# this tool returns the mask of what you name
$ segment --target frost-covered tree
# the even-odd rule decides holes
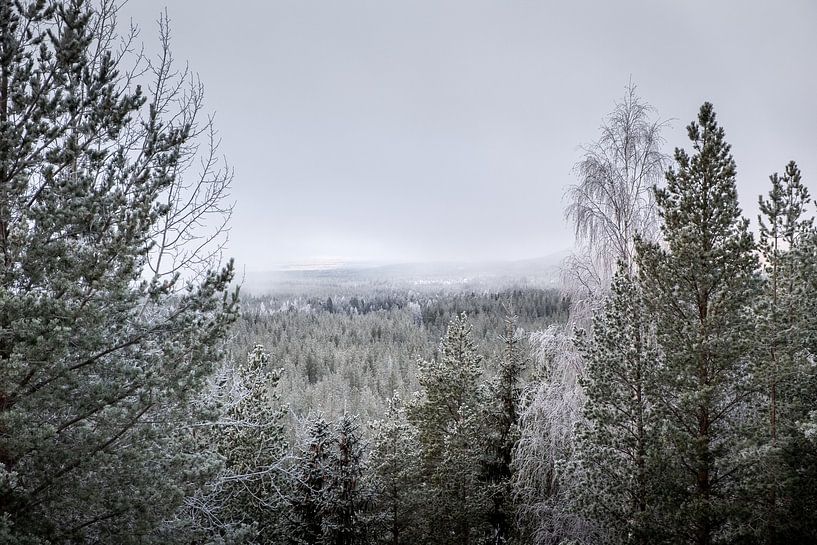
[[[518,319],[514,316],[506,316],[503,338],[504,349],[498,365],[497,375],[489,385],[489,399],[486,405],[485,424],[485,439],[486,449],[484,465],[484,477],[487,483],[491,500],[489,519],[491,530],[490,542],[498,544],[508,543],[514,535],[515,508],[512,490],[512,461],[514,449],[519,437],[519,415],[524,372],[526,368],[525,359],[520,346],[522,339],[516,324]]]
[[[758,406],[759,419],[754,428],[758,449],[748,502],[755,507],[748,515],[762,524],[747,525],[758,540],[765,543],[806,542],[817,539],[817,520],[812,506],[817,502],[817,491],[813,485],[817,480],[817,448],[804,434],[803,423],[808,421],[810,412],[817,402],[817,373],[814,366],[815,342],[815,263],[815,232],[812,215],[806,213],[812,202],[797,165],[792,161],[787,165],[783,175],[773,174],[770,178],[772,187],[766,198],[760,197],[760,251],[764,266],[763,292],[758,302],[757,362],[754,377],[760,396]]]
[[[565,263],[564,276],[571,295],[571,322],[581,327],[589,327],[591,317],[608,290],[618,262],[623,262],[632,275],[636,267],[634,237],[639,236],[652,241],[657,234],[658,222],[652,188],[660,178],[668,159],[662,151],[664,122],[656,118],[653,108],[638,96],[635,85],[630,82],[624,96],[605,120],[598,140],[583,147],[582,157],[574,167],[579,181],[567,190],[566,219],[571,223],[576,235],[576,251]],[[559,481],[570,477],[566,472],[557,472],[556,466],[565,464],[573,454],[573,428],[582,421],[583,394],[577,380],[582,373],[583,364],[573,344],[573,333],[569,327],[550,329],[535,336],[533,344],[544,371],[528,389],[522,415],[522,437],[514,463],[521,469],[515,486],[522,502],[520,515],[528,521],[522,524],[537,543],[555,543],[567,536],[583,540],[595,530],[578,515],[564,495],[575,489],[575,483]]]
[[[313,545],[323,543],[324,533],[323,522],[325,510],[323,499],[328,482],[328,462],[331,446],[331,426],[320,416],[311,422],[308,433],[308,443],[300,452],[292,476],[292,481],[287,501],[286,517],[287,541],[294,545]]]
[[[656,508],[655,476],[657,465],[657,427],[654,406],[654,376],[658,361],[658,352],[651,329],[652,325],[638,283],[622,264],[613,281],[610,293],[601,311],[593,318],[592,335],[580,335],[577,340],[584,363],[584,373],[580,379],[586,399],[583,409],[585,418],[577,433],[575,463],[577,474],[573,483],[578,483],[581,509],[605,529],[608,543],[631,543],[644,545],[655,542],[654,512]]]
[[[664,356],[657,382],[661,385],[655,400],[666,430],[669,448],[663,452],[669,475],[679,472],[683,479],[662,483],[662,491],[667,494],[665,513],[676,522],[671,530],[681,541],[707,545],[725,538],[723,533],[736,511],[735,492],[748,467],[739,455],[741,439],[738,430],[752,393],[748,378],[754,325],[749,310],[757,291],[756,269],[758,265],[752,237],[739,208],[735,180],[736,169],[723,129],[717,124],[713,106],[706,102],[687,130],[694,152],[691,156],[681,148],[675,150],[675,167],[668,170],[665,187],[656,190],[656,200],[664,223],[662,232],[665,244],[640,242],[638,262],[645,299],[655,316],[658,340]]]
[[[574,345],[574,337],[570,328],[563,325],[553,325],[542,331],[531,333],[530,341],[534,369],[531,379],[524,389],[520,406],[520,436],[513,453],[513,487],[517,512],[516,525],[524,541],[540,545],[554,545],[567,541],[590,542],[597,531],[592,522],[578,514],[576,491],[577,483],[565,482],[571,475],[564,470],[573,454],[575,429],[581,421],[584,393],[577,384],[582,367],[581,357]]]
[[[286,509],[286,540],[290,543],[302,545],[361,545],[369,542],[369,512],[372,496],[369,485],[364,478],[364,453],[358,426],[354,418],[344,414],[333,428],[320,416],[311,422],[308,432],[308,444],[302,448],[292,475],[292,481]]]
[[[282,420],[284,414],[276,390],[281,371],[270,369],[269,355],[259,343],[247,355],[245,362],[237,365],[234,373],[218,386],[225,390],[227,408],[222,419],[214,425],[212,438],[225,462],[225,471],[214,484],[215,490],[210,500],[216,504],[218,518],[229,523],[253,527],[258,543],[270,543],[276,536],[281,523],[279,515],[282,508],[283,462],[287,445]]]
[[[235,400],[227,410],[226,422],[219,426],[221,432],[218,437],[218,451],[225,457],[228,474],[224,484],[224,503],[226,512],[231,519],[257,525],[260,532],[259,542],[267,542],[275,535],[269,533],[278,523],[277,513],[281,507],[281,463],[286,451],[286,442],[281,421],[284,414],[277,396],[276,388],[281,371],[270,369],[270,358],[263,345],[257,344],[247,355],[246,362],[238,367],[238,380],[231,397]]]
[[[599,139],[583,147],[583,156],[574,167],[580,181],[568,189],[566,196],[568,202],[565,214],[575,231],[577,251],[567,262],[566,276],[575,291],[576,301],[590,302],[607,291],[618,262],[624,262],[628,268],[635,264],[634,236],[652,240],[658,233],[658,224],[652,188],[661,178],[669,158],[660,150],[664,140],[660,134],[666,123],[655,118],[654,109],[637,94],[635,85],[630,81],[623,97],[603,122]]]
[[[377,495],[376,508],[377,542],[390,545],[410,544],[419,542],[418,530],[421,526],[419,516],[423,506],[424,490],[421,485],[420,464],[420,447],[416,428],[409,423],[405,408],[399,396],[395,393],[389,403],[387,411],[383,419],[374,423],[373,428],[374,441],[371,457],[371,466]]]
[[[761,499],[762,505],[751,514],[755,517],[759,515],[764,524],[761,533],[769,544],[779,540],[779,528],[788,526],[790,517],[785,511],[792,498],[785,498],[784,490],[790,478],[798,470],[787,466],[785,451],[792,451],[798,442],[797,422],[802,421],[808,401],[800,392],[801,386],[813,372],[808,358],[803,299],[805,294],[797,271],[805,268],[798,258],[807,255],[798,251],[799,245],[813,233],[813,219],[805,216],[810,200],[808,189],[803,185],[800,171],[792,160],[786,167],[782,177],[776,173],[770,176],[771,188],[766,198],[760,197],[760,234],[758,247],[764,266],[763,292],[758,300],[757,363],[753,376],[761,393],[761,414],[765,415],[756,431],[760,448],[756,471],[757,489],[753,490],[753,500]]]
[[[417,426],[422,450],[422,474],[428,488],[426,517],[429,525],[425,542],[430,543],[467,545],[487,534],[486,517],[488,506],[488,494],[480,478],[483,447],[480,436],[484,394],[480,388],[482,359],[472,338],[471,324],[463,313],[452,320],[441,343],[438,357],[429,361],[421,361],[418,366],[418,379],[422,390],[410,409],[410,419]]]
[[[212,377],[209,386],[196,402],[214,413],[212,417],[193,424],[186,430],[194,439],[203,460],[215,453],[220,470],[206,485],[185,499],[183,506],[173,519],[166,520],[159,534],[169,541],[181,537],[190,541],[211,541],[215,543],[270,543],[279,539],[278,531],[282,528],[283,489],[286,482],[285,454],[287,445],[283,423],[284,412],[277,392],[280,370],[270,369],[269,355],[261,344],[256,344],[242,362],[227,361]]]
[[[357,420],[345,413],[335,425],[332,440],[332,445],[327,462],[327,475],[328,481],[324,489],[323,506],[323,523],[324,539],[321,543],[328,545],[364,545],[369,543],[370,512],[372,499],[372,494],[369,483],[364,476],[364,450]]]
[[[188,402],[198,394],[222,355],[221,343],[236,314],[236,300],[225,295],[234,269],[206,270],[189,283],[172,274],[158,279],[146,267],[162,223],[172,209],[162,197],[175,182],[181,158],[195,136],[194,117],[174,116],[159,109],[149,83],[141,86],[145,65],[133,67],[133,35],[120,37],[116,32],[114,1],[0,1],[0,536],[13,543],[148,542],[158,523],[173,513],[181,502],[208,478],[216,466],[193,449],[188,435],[178,432],[194,419]]]

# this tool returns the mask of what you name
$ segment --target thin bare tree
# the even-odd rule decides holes
[[[176,274],[185,280],[196,280],[220,262],[229,237],[229,226],[234,204],[230,197],[234,172],[220,153],[220,138],[214,124],[214,115],[204,113],[204,87],[197,75],[186,65],[178,67],[171,51],[170,21],[166,11],[158,18],[160,51],[153,58],[142,54],[145,69],[151,77],[150,95],[152,99],[150,113],[181,129],[189,131],[189,138],[178,152],[180,156],[172,173],[171,180],[162,198],[167,210],[161,221],[157,223],[152,239],[154,243],[147,266],[157,280],[169,282]]]
[[[564,272],[566,282],[573,292],[577,305],[576,311],[606,292],[619,261],[623,262],[632,273],[634,265],[635,251],[634,238],[638,236],[652,241],[658,234],[658,222],[652,188],[660,181],[670,158],[660,150],[664,142],[661,133],[668,123],[656,117],[654,108],[640,98],[635,85],[631,80],[626,87],[624,96],[604,120],[599,139],[582,147],[582,156],[574,168],[579,182],[570,186],[565,195],[567,202],[565,217],[573,226],[576,239],[576,251],[566,262]]]

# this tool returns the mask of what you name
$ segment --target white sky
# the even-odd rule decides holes
[[[264,270],[280,263],[334,257],[355,260],[396,261],[514,259],[544,255],[570,246],[573,237],[562,216],[564,186],[574,182],[572,167],[579,157],[578,145],[597,138],[599,125],[632,76],[641,96],[674,124],[666,134],[668,153],[676,146],[688,147],[684,129],[705,99],[713,102],[737,161],[739,190],[745,213],[755,221],[757,194],[767,190],[768,175],[795,158],[815,194],[817,175],[817,1],[770,1],[654,0],[546,2],[542,1],[304,0],[130,0],[120,15],[140,25],[147,48],[153,47],[155,20],[166,4],[172,23],[174,55],[199,73],[206,86],[207,109],[214,111],[227,158],[236,171],[234,196],[237,201],[229,253],[247,270]]]

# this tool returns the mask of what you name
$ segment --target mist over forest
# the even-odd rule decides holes
[[[514,198],[487,208],[460,191],[439,192],[451,217],[413,208],[405,239],[433,231],[450,244],[476,245],[469,261],[453,248],[447,260],[397,259],[392,251],[371,258],[279,255],[257,244],[255,262],[230,259],[241,206],[265,206],[263,200],[236,201],[258,184],[227,156],[199,74],[174,54],[172,12],[185,7],[171,4],[159,17],[152,45],[123,16],[128,5],[109,0],[0,0],[0,545],[404,545],[817,544],[817,203],[808,189],[815,174],[788,156],[772,172],[744,172],[736,161],[719,104],[689,96],[682,135],[628,75],[594,130],[575,145],[570,179],[541,213],[563,217],[574,243],[514,260],[522,233],[503,204],[532,198],[501,179],[491,181]],[[382,202],[351,207],[342,213],[369,218],[372,231],[393,232],[377,213],[399,209],[402,186]],[[754,214],[742,209],[749,179],[766,179]],[[458,219],[465,209],[484,229],[507,229],[483,240]],[[310,218],[299,218],[305,229],[290,232],[294,245],[306,244]],[[322,224],[328,241],[345,223],[333,215]],[[483,259],[498,239],[508,241],[495,258]]]

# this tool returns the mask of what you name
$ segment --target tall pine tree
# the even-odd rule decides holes
[[[512,486],[512,460],[515,447],[519,437],[519,416],[523,375],[525,368],[524,357],[520,346],[521,340],[516,316],[506,316],[503,338],[504,349],[499,362],[497,375],[489,385],[489,399],[486,405],[484,442],[486,446],[484,466],[484,475],[491,501],[491,506],[488,517],[491,528],[490,542],[497,544],[508,543],[514,536],[515,509]]]
[[[811,197],[793,160],[786,167],[782,177],[776,173],[770,176],[771,188],[766,198],[759,198],[760,252],[764,265],[764,288],[758,304],[757,366],[754,373],[760,395],[760,412],[763,416],[757,430],[760,448],[755,479],[759,489],[752,499],[761,504],[753,515],[764,521],[759,537],[765,543],[778,543],[780,538],[780,529],[792,525],[793,520],[785,510],[794,498],[786,498],[785,489],[797,471],[786,463],[786,453],[797,449],[797,423],[806,416],[804,398],[799,393],[799,384],[811,373],[806,354],[806,332],[803,328],[805,309],[801,301],[804,295],[797,271],[804,268],[797,258],[805,255],[797,250],[813,230],[813,219],[804,216]]]
[[[193,117],[163,115],[156,98],[136,84],[145,74],[145,66],[127,72],[128,44],[120,51],[115,25],[115,3],[106,0],[24,1],[0,1],[0,538],[13,543],[147,542],[158,524],[206,479],[214,465],[204,462],[180,430],[191,422],[188,402],[199,393],[222,355],[221,344],[237,312],[236,301],[224,295],[233,276],[232,265],[185,284],[177,275],[151,279],[145,266],[169,209],[163,197],[175,180],[194,138]]]
[[[763,522],[751,525],[762,543],[812,542],[817,539],[817,518],[814,507],[817,503],[817,447],[804,425],[817,402],[817,371],[812,363],[816,352],[817,306],[814,302],[817,297],[817,237],[812,215],[806,213],[811,200],[796,164],[790,161],[782,175],[771,175],[772,187],[766,199],[761,198],[761,236],[760,247],[765,267],[764,293],[759,302],[758,361],[757,383],[760,393],[760,423],[757,427],[760,449],[754,483],[759,486],[753,499],[757,505],[754,518]]]
[[[419,514],[423,504],[424,491],[420,485],[420,448],[416,428],[409,423],[401,398],[395,393],[390,401],[386,414],[383,419],[374,424],[374,443],[371,458],[371,465],[377,492],[376,512],[377,538],[379,543],[395,545],[417,543],[420,538],[418,531],[420,524]]]
[[[682,475],[681,481],[666,483],[662,488],[668,495],[665,514],[674,521],[673,531],[684,541],[704,545],[719,541],[734,518],[735,490],[747,470],[739,455],[738,418],[745,409],[752,390],[747,383],[753,326],[748,310],[757,291],[757,260],[753,252],[754,242],[739,208],[735,181],[736,169],[723,129],[717,124],[713,106],[706,102],[687,130],[694,152],[690,157],[684,149],[675,149],[675,166],[666,174],[666,186],[656,190],[656,199],[663,222],[662,232],[665,244],[639,243],[638,261],[645,297],[656,317],[658,340],[664,355],[660,373],[660,391],[656,401],[665,424],[669,449],[665,454],[670,469]]]
[[[439,357],[430,361],[420,361],[417,375],[422,390],[410,409],[410,420],[417,426],[423,451],[423,473],[429,492],[425,515],[429,524],[424,542],[449,545],[469,545],[487,535],[488,494],[481,477],[482,444],[480,440],[481,422],[480,416],[484,405],[484,393],[480,387],[482,357],[478,352],[472,337],[471,326],[466,316],[462,314],[453,318],[441,343]]]
[[[621,264],[603,308],[593,319],[592,335],[579,335],[577,341],[585,366],[580,382],[586,397],[583,409],[585,419],[577,433],[576,460],[577,479],[581,486],[579,497],[584,512],[602,527],[610,543],[631,543],[644,545],[655,542],[657,526],[653,516],[656,508],[655,479],[657,468],[657,427],[653,397],[655,384],[654,379],[658,356],[652,323],[640,287],[625,265]]]

